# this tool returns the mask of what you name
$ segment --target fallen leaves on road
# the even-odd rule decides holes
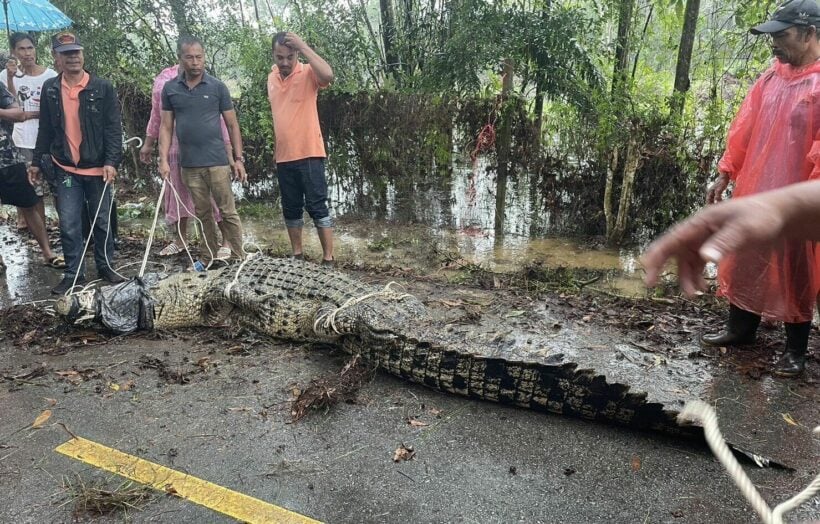
[[[412,446],[408,446],[403,443],[396,449],[394,453],[393,460],[395,462],[407,461],[412,460],[415,456],[415,452]]]
[[[31,427],[34,429],[38,429],[42,427],[48,420],[52,416],[52,412],[50,409],[46,409],[36,418]]]
[[[789,413],[784,413],[782,414],[781,414],[784,421],[790,425],[797,426],[800,424],[796,421],[794,419]]]
[[[408,417],[407,416],[406,421],[410,426],[415,427],[424,427],[429,426],[429,424],[418,419],[414,417]]]
[[[639,471],[641,468],[641,459],[637,455],[633,455],[631,459],[631,469],[634,473],[635,472]]]
[[[100,377],[100,374],[93,368],[86,368],[88,369],[80,370],[73,369],[57,371],[54,373],[59,377],[66,380],[72,384],[77,385],[85,381],[95,379]]]
[[[25,381],[29,379],[36,378],[45,375],[49,370],[48,366],[44,363],[42,363],[32,369],[31,371],[17,375],[2,375],[4,379],[12,381]]]

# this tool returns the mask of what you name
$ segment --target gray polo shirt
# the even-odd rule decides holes
[[[181,69],[179,77],[165,83],[162,93],[162,110],[174,112],[176,133],[179,142],[180,166],[187,168],[223,166],[229,165],[221,130],[221,116],[224,111],[232,110],[233,106],[228,89],[221,81],[205,73],[202,80],[193,89],[189,89],[184,80],[184,73]]]

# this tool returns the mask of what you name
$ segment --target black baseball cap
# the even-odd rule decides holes
[[[82,45],[75,33],[65,31],[57,34],[52,37],[52,50],[59,53],[83,49]]]
[[[788,0],[776,8],[769,20],[750,29],[751,33],[756,35],[774,33],[782,31],[796,25],[803,26],[820,25],[820,8],[815,0]]]

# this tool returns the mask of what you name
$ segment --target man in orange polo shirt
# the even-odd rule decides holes
[[[94,223],[94,258],[98,277],[112,283],[122,282],[123,278],[116,273],[112,266],[114,243],[109,229],[112,195],[110,186],[116,175],[118,166],[122,158],[122,134],[120,105],[111,82],[85,72],[83,47],[74,32],[62,32],[52,37],[52,50],[59,55],[62,68],[60,75],[44,82],[40,110],[40,124],[32,163],[29,169],[29,180],[33,182],[41,178],[40,167],[43,155],[49,154],[53,162],[57,188],[57,210],[60,221],[60,233],[66,265],[62,281],[51,291],[55,294],[64,294],[84,282],[82,218],[83,209],[87,208]]]
[[[285,222],[295,258],[303,258],[302,245],[303,212],[305,208],[314,222],[323,249],[323,265],[333,265],[333,242],[332,219],[329,212],[324,162],[326,155],[317,111],[317,97],[319,89],[327,87],[333,79],[333,72],[329,64],[294,33],[280,32],[274,36],[272,46],[274,65],[266,83],[273,116],[275,139],[275,157]],[[300,53],[309,63],[299,63]]]

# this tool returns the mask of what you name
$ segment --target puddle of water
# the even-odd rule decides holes
[[[630,296],[646,294],[637,260],[638,248],[622,249],[590,248],[573,239],[554,237],[544,238],[550,226],[550,215],[545,212],[538,192],[533,190],[528,176],[523,174],[510,181],[507,194],[504,236],[495,237],[495,174],[486,159],[480,158],[476,164],[455,163],[450,172],[432,174],[424,180],[372,180],[365,177],[340,179],[329,172],[329,193],[339,225],[336,230],[336,249],[339,258],[371,264],[389,264],[426,270],[435,270],[442,254],[500,272],[513,272],[528,264],[539,262],[549,267],[580,268],[618,273],[603,284],[614,291]],[[260,195],[268,192],[270,205],[277,210],[275,218],[259,222],[244,220],[246,235],[255,242],[287,251],[289,245],[278,210],[280,206],[274,182],[267,180],[248,190],[249,194]],[[304,237],[305,249],[309,255],[318,256],[321,251],[316,237],[307,226]]]
[[[550,225],[550,215],[544,211],[539,191],[534,191],[526,174],[519,175],[508,184],[504,236],[495,235],[495,173],[484,158],[475,164],[456,163],[449,172],[431,174],[423,180],[371,180],[364,177],[342,180],[329,172],[329,192],[338,224],[336,231],[336,250],[340,259],[372,265],[390,265],[427,271],[436,270],[442,259],[455,260],[478,265],[496,272],[514,272],[529,264],[541,263],[548,267],[578,268],[608,272],[612,276],[594,285],[628,296],[645,295],[637,260],[638,249],[591,248],[573,239],[544,236]],[[4,228],[0,232],[6,239],[0,250],[9,267],[0,295],[0,306],[42,298],[39,288],[60,278],[39,270],[39,250],[22,245],[16,232]],[[281,215],[275,180],[263,180],[251,187],[233,186],[239,200],[246,195],[267,195],[264,200],[274,209],[273,218],[244,220],[246,240],[284,252],[290,249]],[[308,219],[304,235],[305,249],[309,256],[318,257],[322,251]],[[122,229],[150,229],[150,219],[121,218]]]
[[[57,284],[63,275],[61,271],[48,268],[43,265],[41,252],[29,235],[19,234],[15,227],[0,223],[0,254],[7,267],[5,274],[0,276],[0,309],[14,305],[49,298],[50,288]]]

